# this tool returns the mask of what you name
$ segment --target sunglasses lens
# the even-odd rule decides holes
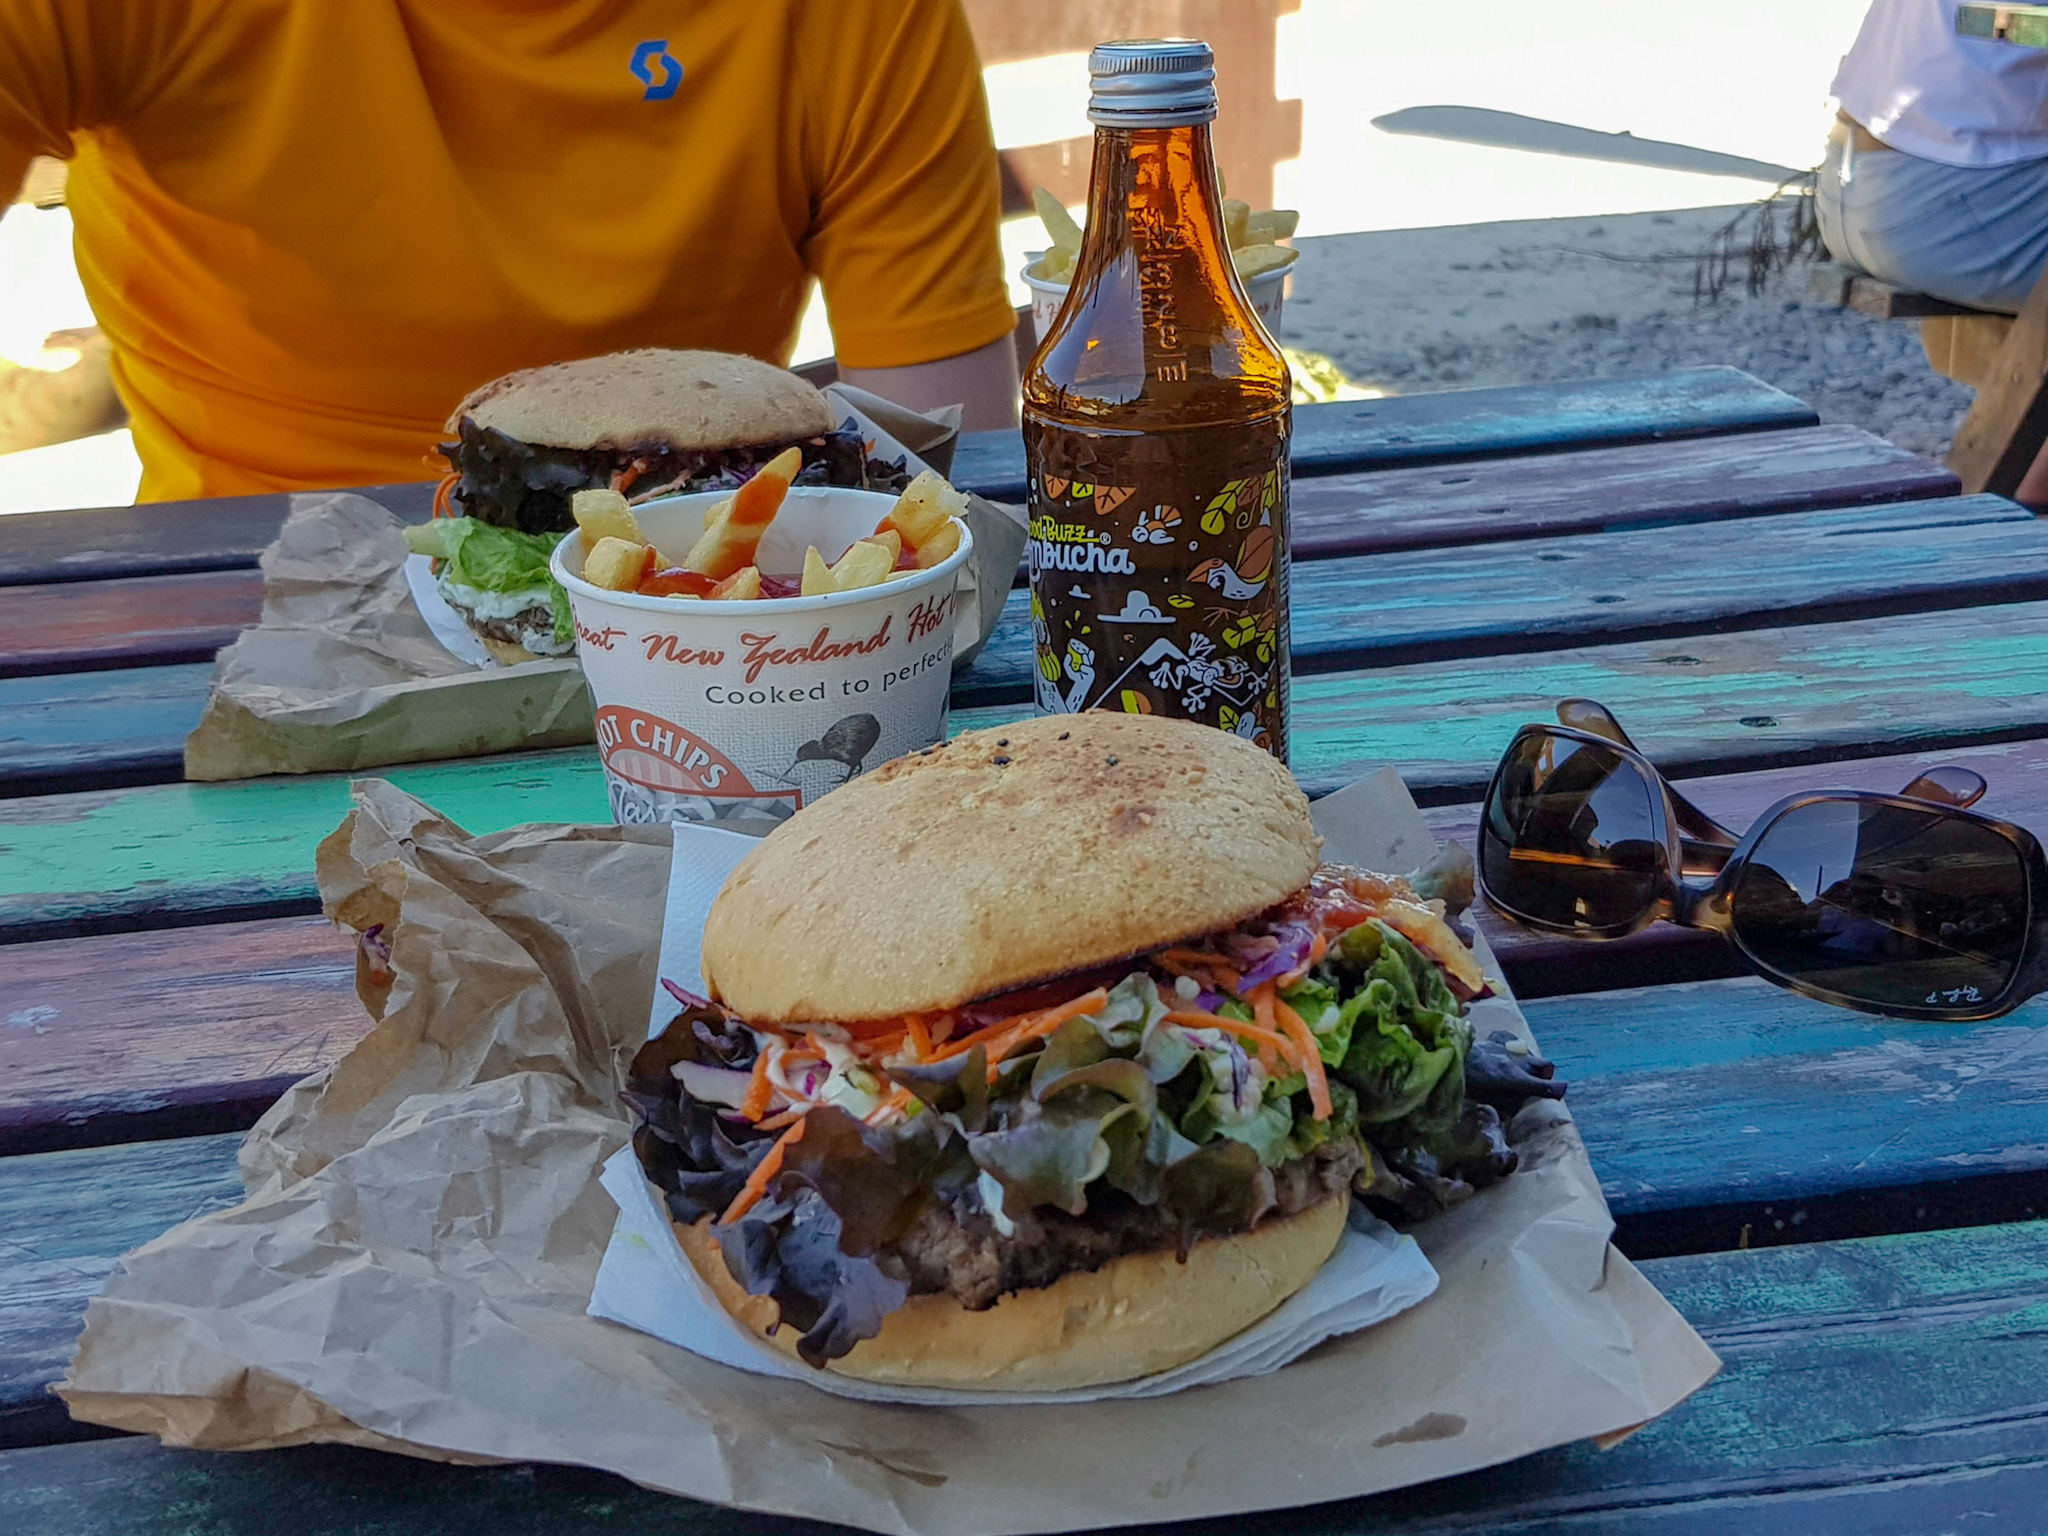
[[[1614,929],[1632,925],[1648,914],[1669,871],[1652,784],[1634,764],[1611,747],[1535,732],[1518,739],[1503,764],[1485,810],[1480,839],[1480,875],[1490,901],[1510,914],[1558,929]]]
[[[1732,937],[1766,971],[1878,1007],[1968,1009],[1990,1003],[2006,990],[2017,968],[2029,921],[2028,875],[2019,848],[1987,826],[1934,810],[1846,800],[1820,800],[1791,808],[1764,830],[1731,892]]]

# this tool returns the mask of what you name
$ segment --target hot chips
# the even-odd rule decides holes
[[[921,550],[952,517],[965,515],[966,497],[933,471],[927,470],[916,477],[902,493],[896,505],[878,526],[877,533],[893,529],[900,534],[904,543],[914,550]]]
[[[1080,249],[1082,232],[1066,209],[1047,189],[1039,187],[1034,195],[1035,205],[1052,244],[1039,263],[1040,274],[1045,280],[1056,281],[1070,275]]]
[[[960,525],[950,519],[935,532],[930,540],[915,546],[915,555],[918,568],[928,569],[941,563],[952,555],[958,548],[961,540]]]
[[[706,531],[685,557],[683,566],[721,580],[754,562],[757,546],[802,466],[801,450],[793,446],[766,463],[733,494],[730,512],[721,520],[707,522]]]
[[[802,462],[794,447],[773,460],[730,497],[712,505],[700,537],[680,565],[667,566],[647,540],[625,498],[608,489],[579,492],[571,501],[587,551],[583,574],[594,586],[655,596],[713,600],[758,600],[770,595],[755,558],[759,543],[778,511]],[[930,569],[953,555],[960,547],[967,497],[934,472],[926,471],[915,477],[871,534],[849,547],[836,563],[828,563],[815,545],[807,549],[798,590],[801,595],[843,592],[878,585],[908,571]],[[777,595],[789,595],[787,582],[779,582]]]
[[[608,536],[599,539],[585,558],[583,578],[595,586],[614,591],[628,591],[636,588],[652,563],[654,552],[648,545]]]
[[[598,488],[577,491],[572,498],[572,513],[582,533],[585,549],[592,549],[606,537],[643,546],[648,543],[625,497],[615,490]]]
[[[748,565],[719,584],[709,595],[711,600],[749,600],[761,598],[762,584],[759,568],[753,565]]]

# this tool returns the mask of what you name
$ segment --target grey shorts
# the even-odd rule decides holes
[[[1972,307],[2016,313],[2048,263],[2048,159],[1984,168],[1950,166],[1893,150],[1870,152],[1831,141],[1817,181],[1816,209],[1824,239],[1836,257],[1896,285]]]

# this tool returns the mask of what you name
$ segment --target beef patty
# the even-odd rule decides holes
[[[1124,1254],[1177,1247],[1181,1238],[1178,1226],[1158,1210],[1118,1197],[1094,1207],[1100,1196],[1091,1192],[1091,1210],[1078,1218],[1048,1206],[1016,1221],[1011,1235],[1001,1233],[977,1196],[970,1192],[948,1206],[928,1210],[887,1252],[906,1266],[913,1294],[947,1293],[968,1310],[986,1309],[1008,1292],[1047,1286],[1069,1271],[1093,1270]],[[1292,1215],[1345,1192],[1364,1162],[1355,1141],[1346,1137],[1272,1171],[1272,1202],[1264,1215]]]

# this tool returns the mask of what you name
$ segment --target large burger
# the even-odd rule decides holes
[[[1323,865],[1305,800],[1282,765],[1228,733],[1159,718],[1089,713],[970,733],[861,777],[775,829],[735,870],[713,904],[702,939],[706,987],[634,1060],[628,1097],[643,1118],[634,1146],[666,1199],[686,1252],[734,1316],[816,1367],[895,1384],[1041,1391],[1130,1379],[1187,1362],[1267,1314],[1305,1284],[1337,1246],[1355,1190],[1388,1211],[1419,1215],[1514,1168],[1495,1105],[1562,1091],[1539,1060],[1520,1058],[1482,1100],[1466,1091],[1474,1050],[1464,1004],[1487,985],[1442,907],[1405,880]]]
[[[861,433],[836,427],[831,406],[816,388],[795,375],[749,357],[706,351],[642,349],[523,370],[485,384],[457,405],[446,426],[454,438],[440,447],[451,468],[437,496],[435,521],[407,532],[413,552],[434,556],[439,590],[499,660],[509,663],[568,653],[575,646],[566,597],[547,575],[554,544],[573,527],[572,498],[579,489],[612,488],[636,503],[664,495],[735,488],[789,446],[799,447],[804,462],[795,482],[895,490],[908,482],[902,468],[868,460]]]

